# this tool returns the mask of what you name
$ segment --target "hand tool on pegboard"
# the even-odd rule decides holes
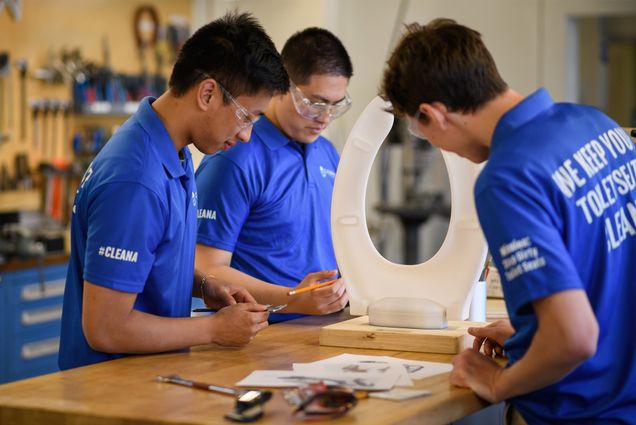
[[[0,0],[0,7],[1,5],[0,12],[6,3],[9,14],[13,19],[16,23],[17,21],[21,20],[22,14],[22,0]]]
[[[19,107],[20,131],[20,138],[22,143],[26,143],[26,132],[27,120],[26,116],[27,112],[27,92],[26,88],[27,82],[27,59],[19,59],[15,61],[15,65],[18,70],[19,77],[20,91]]]
[[[47,155],[47,151],[50,145],[50,132],[48,127],[49,119],[48,119],[50,111],[50,101],[47,99],[43,99],[41,105],[41,111],[40,115],[42,143],[41,148],[41,154],[40,158],[44,161],[48,159]]]
[[[30,102],[31,109],[32,127],[32,143],[33,151],[38,152],[40,145],[40,122],[41,102],[38,100],[34,100]]]
[[[8,52],[0,52],[0,144],[1,144],[9,140],[11,136],[6,130],[5,123],[5,108],[6,104],[5,97],[5,89],[6,91],[5,83],[8,77],[10,66],[10,57]]]
[[[50,141],[50,145],[49,158],[57,158],[58,142],[58,123],[60,107],[60,101],[56,99],[51,99],[50,104],[51,121],[52,121]]]
[[[71,138],[70,134],[71,126],[70,119],[71,105],[70,101],[62,101],[60,107],[62,118],[62,150],[61,155],[65,158],[69,157],[71,150]]]
[[[159,28],[159,19],[157,10],[153,6],[147,5],[142,5],[135,10],[133,22],[133,32],[134,34],[140,62],[142,74],[148,74],[148,69],[146,55],[146,49],[154,49],[157,41]]]

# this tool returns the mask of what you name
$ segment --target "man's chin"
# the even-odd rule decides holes
[[[304,134],[303,137],[295,139],[299,142],[305,144],[309,144],[314,142],[319,138],[321,134]]]

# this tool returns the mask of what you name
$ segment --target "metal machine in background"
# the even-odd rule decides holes
[[[389,233],[391,226],[388,217],[396,217],[403,229],[402,252],[402,264],[416,264],[424,258],[420,246],[420,228],[434,218],[440,219],[446,232],[450,215],[449,183],[441,155],[428,141],[417,138],[408,133],[402,120],[396,118],[379,152],[380,165],[379,176],[379,201],[374,207],[381,215],[381,223],[374,236],[374,243],[380,253],[386,256]],[[401,192],[400,200],[393,199],[389,196],[392,174],[391,167],[396,165],[394,156],[397,147],[401,150],[399,181]],[[433,253],[437,250],[441,241],[431,240]],[[433,174],[442,167],[443,176]]]
[[[65,230],[59,222],[38,211],[17,211],[0,211],[0,265],[12,260],[24,260],[35,259],[41,262],[48,254],[63,254],[65,250]]]

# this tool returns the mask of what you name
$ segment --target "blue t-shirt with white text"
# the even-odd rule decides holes
[[[95,351],[88,344],[82,329],[83,281],[119,291],[137,294],[134,309],[165,317],[189,317],[191,307],[195,244],[197,195],[190,152],[186,147],[178,153],[162,122],[151,106],[153,98],[145,98],[136,113],[121,126],[92,162],[80,183],[74,203],[71,221],[71,253],[64,296],[59,361],[61,370],[117,358],[123,355]]]
[[[475,188],[476,208],[495,263],[500,272],[504,294],[511,322],[516,332],[504,345],[512,365],[527,351],[537,327],[537,319],[531,304],[535,300],[566,290],[580,289],[586,292],[600,327],[597,353],[561,380],[547,387],[510,400],[530,424],[633,424],[636,417],[636,336],[636,310],[633,306],[636,295],[636,149],[629,137],[615,122],[594,108],[580,105],[553,102],[546,90],[541,89],[526,98],[502,117],[494,132],[489,161],[478,178]]]

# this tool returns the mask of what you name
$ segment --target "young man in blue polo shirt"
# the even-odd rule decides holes
[[[204,158],[196,174],[199,197],[199,215],[196,256],[197,267],[223,280],[246,289],[262,304],[288,304],[281,314],[271,315],[270,322],[286,320],[305,314],[328,314],[342,309],[348,300],[341,279],[329,286],[293,296],[286,295],[290,288],[307,286],[323,280],[336,278],[337,270],[330,230],[330,211],[332,191],[339,155],[331,143],[321,135],[331,121],[347,111],[351,102],[346,90],[352,71],[351,61],[341,41],[326,29],[309,28],[293,35],[286,43],[281,54],[291,81],[290,92],[274,97],[263,118],[256,124],[249,144]]]
[[[450,383],[473,389],[479,396],[491,402],[508,401],[507,420],[513,423],[546,424],[633,424],[636,413],[636,310],[633,306],[636,291],[636,148],[616,122],[592,107],[554,102],[543,88],[526,97],[506,87],[478,32],[441,18],[424,26],[412,24],[389,60],[383,83],[383,95],[392,102],[394,113],[408,118],[411,130],[424,136],[433,144],[478,163],[488,160],[475,185],[475,200],[480,221],[496,265],[500,271],[510,322],[497,322],[486,328],[468,330],[476,337],[474,347],[456,356]],[[491,357],[505,352],[509,360],[506,368],[500,367]]]
[[[168,91],[157,99],[145,98],[137,111],[114,135],[90,165],[79,186],[73,208],[71,256],[65,292],[59,360],[61,370],[121,357],[126,354],[163,352],[208,343],[237,346],[247,344],[267,323],[267,312],[243,288],[234,288],[194,269],[197,195],[191,158],[187,146],[191,143],[202,152],[211,153],[248,141],[253,123],[266,109],[272,95],[288,91],[288,78],[274,45],[257,21],[249,15],[230,14],[199,29],[183,46],[172,72]],[[215,316],[190,318],[192,294],[202,297],[209,305],[221,309]]]

